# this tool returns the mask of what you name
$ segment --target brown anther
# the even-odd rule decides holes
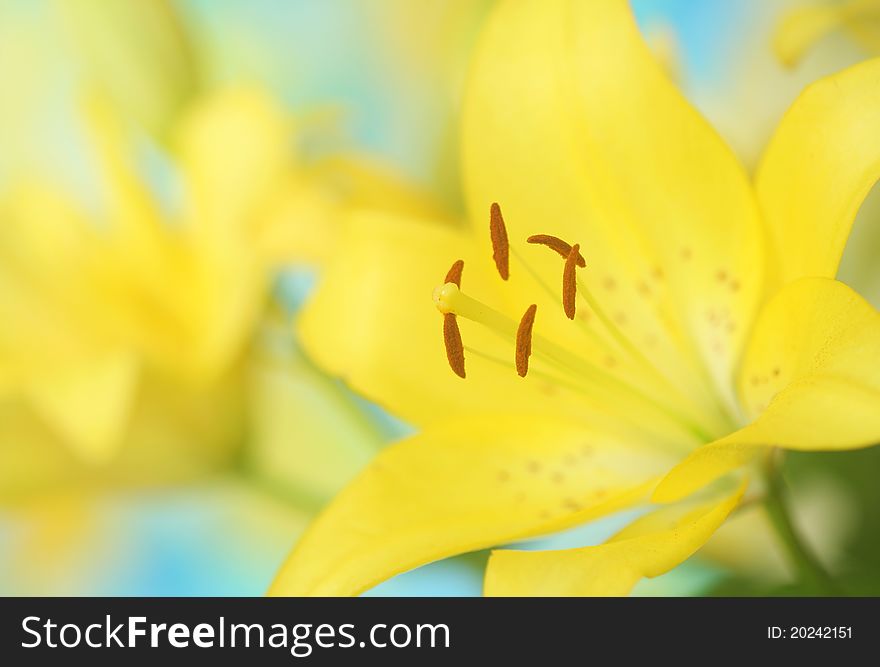
[[[541,234],[529,236],[527,242],[531,244],[536,244],[543,245],[555,251],[563,258],[567,258],[571,250],[572,246],[560,238],[551,235]],[[578,253],[577,265],[583,269],[586,265],[584,257]]]
[[[464,264],[464,260],[457,260],[448,271],[444,283],[454,283],[457,287],[461,288],[461,281]]]
[[[443,323],[443,333],[447,359],[452,370],[460,377],[464,379],[466,377],[465,368],[464,350],[460,331],[457,322],[455,313],[445,313]]]
[[[516,340],[515,360],[517,373],[521,377],[525,377],[528,371],[529,359],[531,353],[532,331],[537,308],[537,304],[532,304],[525,312],[517,329]]]
[[[579,244],[575,244],[571,249],[566,259],[563,273],[562,292],[562,296],[564,311],[567,317],[573,321],[576,313],[576,277],[577,259],[580,255],[579,250]]]
[[[507,232],[499,204],[493,201],[490,208],[490,235],[493,248],[493,258],[500,276],[505,282],[509,277],[509,244]]]

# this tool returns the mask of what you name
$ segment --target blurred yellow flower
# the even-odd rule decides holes
[[[320,129],[309,116],[295,119],[280,109],[266,92],[252,86],[210,90],[196,68],[193,45],[169,2],[138,0],[107,11],[91,0],[4,7],[2,48],[11,61],[42,57],[34,86],[0,120],[0,132],[22,149],[5,154],[0,211],[0,317],[10,324],[0,331],[0,500],[14,502],[40,493],[177,482],[243,465],[259,469],[261,481],[314,500],[326,497],[361,466],[383,439],[379,429],[333,384],[300,357],[283,323],[286,317],[271,303],[279,270],[286,266],[317,267],[335,252],[337,219],[348,206],[390,208],[411,215],[441,215],[437,206],[387,168],[351,152],[309,155],[305,149]],[[60,112],[65,132],[87,130],[88,142],[66,134],[55,136],[57,145],[42,146],[42,138],[58,119],[42,117],[53,105],[45,95],[64,89]],[[80,168],[73,185],[51,168],[51,160],[61,161],[73,145]],[[18,89],[30,82],[14,68],[2,70],[3,82]],[[36,34],[51,34],[52,48],[39,48]],[[67,64],[76,72],[71,82],[64,79]],[[65,35],[79,48],[67,53]]]
[[[217,391],[238,393],[241,360],[261,323],[274,274],[287,262],[320,263],[333,248],[334,218],[349,204],[390,206],[414,213],[436,210],[381,169],[356,158],[335,157],[304,167],[293,162],[291,123],[264,93],[249,88],[216,93],[196,104],[175,127],[175,172],[170,194],[150,190],[148,176],[139,172],[137,147],[116,116],[100,103],[90,104],[90,119],[106,195],[100,214],[93,214],[48,185],[21,185],[0,204],[0,274],[0,309],[9,325],[0,332],[0,385],[6,395],[19,394],[86,460],[107,463],[124,438],[141,377],[198,401],[217,402]],[[241,429],[235,409],[217,412],[229,422],[227,432]]]
[[[495,551],[487,567],[486,592],[493,595],[626,594],[638,580],[668,571],[697,551],[741,501],[752,470],[781,450],[837,450],[869,446],[880,440],[880,314],[834,277],[857,208],[880,173],[877,155],[880,60],[866,62],[808,87],[781,122],[753,182],[713,131],[674,89],[645,46],[624,0],[588,3],[533,1],[500,2],[480,40],[465,100],[462,152],[466,195],[473,219],[482,220],[491,202],[500,201],[514,240],[539,232],[559,254],[538,248],[528,258],[500,232],[500,211],[493,210],[495,259],[505,280],[507,250],[516,262],[504,291],[474,233],[372,212],[349,221],[345,249],[330,263],[319,292],[301,319],[302,340],[320,364],[422,430],[385,451],[315,520],[276,578],[271,594],[357,594],[390,576],[450,555],[554,532],[651,499],[668,505],[643,516],[604,545],[556,552]],[[438,342],[440,325],[425,303],[428,292],[457,257],[465,259],[463,279],[453,270],[435,298],[444,318],[450,364],[465,381],[450,373]],[[762,492],[778,518],[781,500],[772,473]],[[528,303],[538,305],[534,328],[517,323]],[[562,274],[565,315],[554,286]],[[523,372],[530,352],[534,368]]]
[[[327,378],[299,353],[288,328],[289,315],[277,301],[281,270],[290,266],[314,269],[336,253],[337,218],[350,206],[388,208],[411,216],[443,215],[427,197],[409,187],[391,170],[352,152],[309,153],[309,142],[321,129],[308,114],[288,115],[265,90],[254,86],[208,87],[173,5],[159,0],[134,0],[109,9],[92,0],[3,7],[0,81],[23,94],[0,110],[0,136],[8,149],[0,161],[0,476],[0,507],[15,510],[6,517],[27,527],[11,554],[22,591],[51,592],[62,583],[47,577],[108,542],[95,526],[95,512],[108,505],[107,490],[195,482],[239,490],[251,497],[282,498],[293,526],[352,477],[384,442],[385,433],[337,382]],[[73,180],[52,165],[72,156],[79,168]],[[30,81],[19,66],[35,57],[39,68]]]
[[[795,66],[817,42],[837,30],[843,30],[859,43],[870,53],[880,53],[880,2],[876,0],[844,0],[836,3],[809,4],[792,10],[785,16],[775,32],[773,47],[777,57],[788,66]]]
[[[1,305],[6,326],[0,336],[0,374],[7,391],[18,390],[87,458],[106,461],[118,443],[128,415],[138,373],[142,364],[190,384],[214,382],[228,371],[259,314],[268,279],[268,267],[260,244],[271,209],[266,199],[279,190],[288,165],[286,128],[279,113],[258,93],[239,91],[219,96],[196,109],[181,127],[181,168],[186,197],[180,211],[168,216],[136,171],[132,148],[118,123],[98,105],[92,107],[92,119],[107,195],[103,216],[97,220],[61,194],[41,185],[21,186],[9,195],[2,207],[0,271],[4,274]]]

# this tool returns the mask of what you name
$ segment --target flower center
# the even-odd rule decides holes
[[[492,204],[490,211],[490,230],[495,264],[502,281],[509,279],[509,257],[513,257],[537,285],[557,303],[561,300],[564,315],[596,346],[606,351],[606,359],[624,358],[629,374],[611,364],[601,365],[573,349],[541,335],[539,321],[535,332],[538,306],[532,303],[518,321],[467,295],[461,288],[464,263],[458,259],[447,275],[445,283],[434,290],[433,301],[444,317],[444,340],[450,366],[457,375],[465,379],[465,352],[514,369],[521,378],[534,375],[571,391],[608,402],[643,420],[647,418],[673,423],[693,436],[699,443],[711,441],[719,434],[730,432],[730,425],[701,409],[655,366],[604,311],[599,302],[578,275],[578,269],[586,269],[587,263],[578,245],[544,234],[529,236],[527,243],[544,246],[563,257],[561,291],[554,291],[510,243],[499,204]],[[513,347],[513,363],[493,354],[466,346],[459,331],[457,316],[478,323]],[[576,317],[579,298],[594,318]],[[537,363],[537,368],[529,369],[532,356]]]

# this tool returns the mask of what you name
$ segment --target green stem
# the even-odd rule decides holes
[[[778,536],[785,548],[792,563],[802,578],[813,585],[817,591],[830,596],[840,596],[845,594],[834,579],[827,571],[809,547],[804,542],[793,523],[788,500],[788,488],[778,468],[771,462],[768,467],[765,507]]]

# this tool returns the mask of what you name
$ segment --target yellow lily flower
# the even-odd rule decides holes
[[[372,211],[353,217],[317,295],[300,320],[303,341],[318,363],[421,430],[384,451],[312,524],[278,574],[270,595],[346,595],[359,593],[387,578],[436,559],[557,531],[649,500],[667,506],[651,511],[603,545],[556,552],[496,551],[489,560],[485,592],[490,595],[624,595],[641,578],[665,573],[697,551],[745,497],[761,498],[761,484],[748,485],[754,468],[780,450],[837,450],[870,446],[880,440],[880,314],[834,277],[856,210],[880,172],[874,140],[880,132],[880,60],[867,62],[810,86],[782,119],[753,183],[721,140],[674,88],[646,48],[625,0],[597,3],[521,0],[498,3],[479,42],[465,97],[462,146],[464,185],[474,227],[456,230]],[[442,316],[447,355],[440,349],[440,323],[426,302],[430,289]],[[495,266],[490,262],[483,222],[491,204],[491,224]],[[767,488],[768,505],[780,514],[774,481]]]

